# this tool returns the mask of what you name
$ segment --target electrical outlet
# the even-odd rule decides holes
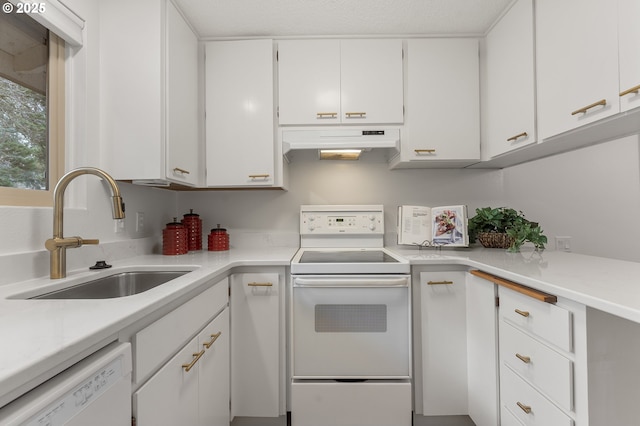
[[[571,252],[571,237],[569,236],[556,236],[555,239],[556,250],[559,251]]]
[[[143,231],[144,229],[144,213],[142,212],[136,212],[136,225],[135,229],[138,233]]]
[[[125,224],[124,219],[115,219],[114,222],[114,233],[124,233],[125,231]]]

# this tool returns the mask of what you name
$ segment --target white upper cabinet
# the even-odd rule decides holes
[[[100,26],[101,134],[104,158],[103,167],[117,179],[141,180],[150,183],[173,182],[191,186],[198,184],[200,175],[198,158],[200,153],[198,114],[198,39],[171,0],[142,0],[132,3],[126,0],[111,0],[100,4]]]
[[[640,106],[640,27],[638,24],[638,17],[640,17],[640,2],[636,0],[619,0],[619,47],[620,79],[619,93],[621,110],[626,111]]]
[[[274,53],[272,39],[208,42],[206,46],[205,74],[206,86],[206,181],[208,187],[265,187],[282,186],[282,161],[275,148],[274,79]]]
[[[341,115],[340,96],[340,40],[288,40],[278,42],[279,120],[280,125],[299,124],[308,124],[339,123]]]
[[[545,139],[612,115],[619,112],[617,8],[612,6],[612,0],[537,0],[536,5],[536,48],[538,103],[539,139]]]
[[[390,40],[359,40],[352,39],[341,41],[341,94],[342,122],[347,124],[370,123],[403,123],[403,63],[402,41],[394,39]]]
[[[405,89],[407,96],[407,107],[404,133],[401,138],[401,154],[392,160],[391,167],[450,167],[463,166],[479,161],[480,157],[479,66],[479,48],[477,39],[408,39],[407,44],[407,80]]]
[[[483,97],[483,123],[484,127],[482,144],[483,158],[488,159],[504,153],[536,142],[535,119],[534,47],[534,35],[533,0],[518,0],[494,27],[486,37],[483,58],[485,75]]]
[[[365,124],[390,124],[403,122],[403,95],[402,40],[356,39],[343,40],[331,39],[327,40],[285,40],[278,42],[279,125]]]

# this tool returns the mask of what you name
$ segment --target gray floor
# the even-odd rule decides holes
[[[434,417],[432,416],[426,417],[419,415],[414,415],[413,426],[475,426],[474,424],[468,416],[442,416]],[[285,415],[278,418],[262,418],[236,417],[230,426],[287,426],[287,419]]]

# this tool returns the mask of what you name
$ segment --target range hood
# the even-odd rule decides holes
[[[372,128],[306,129],[282,129],[283,154],[298,150],[359,150],[368,151],[374,149],[389,149],[399,153],[400,141],[400,133],[399,128]]]

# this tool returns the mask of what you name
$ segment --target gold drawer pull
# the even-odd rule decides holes
[[[587,113],[587,111],[597,106],[606,106],[606,98],[601,100],[593,103],[577,110],[572,112],[571,115],[583,114]]]
[[[640,92],[640,85],[639,85],[632,87],[622,92],[620,92],[619,96],[622,97],[632,93],[637,94]]]
[[[524,311],[517,309],[513,310],[518,314],[524,317],[529,317],[530,313],[528,311]]]
[[[194,359],[190,363],[186,364],[183,364],[182,367],[185,371],[185,372],[189,372],[192,368],[202,356],[205,352],[205,350],[204,349],[199,352],[193,354]]]
[[[436,149],[414,149],[414,152],[419,155],[422,154],[434,154],[436,153]]]
[[[516,353],[515,356],[523,362],[529,364],[531,360],[530,357],[522,355],[518,353]]]
[[[515,141],[520,138],[522,137],[526,137],[528,136],[527,132],[522,132],[522,133],[515,135],[507,139],[507,142]]]
[[[179,168],[178,169],[177,167],[172,170],[176,173],[185,174],[189,174],[191,173],[187,170]]]
[[[207,349],[209,349],[213,344],[221,335],[223,333],[219,332],[218,333],[212,334],[210,335],[211,339],[209,342],[203,343],[203,346]]]
[[[528,414],[532,412],[531,406],[529,406],[525,405],[520,402],[517,402],[518,407],[522,409],[522,411],[523,411]]]
[[[266,179],[270,177],[270,174],[252,174],[254,175],[249,175],[249,178],[252,179]]]
[[[346,118],[366,118],[366,112],[345,112]]]
[[[319,112],[315,115],[317,115],[317,119],[336,118],[337,118],[337,113],[335,112]]]
[[[269,282],[259,283],[261,282],[251,282],[246,285],[253,287],[272,287],[273,285],[273,283]]]
[[[445,280],[443,281],[428,281],[427,284],[430,285],[450,285],[455,283],[452,281]]]

